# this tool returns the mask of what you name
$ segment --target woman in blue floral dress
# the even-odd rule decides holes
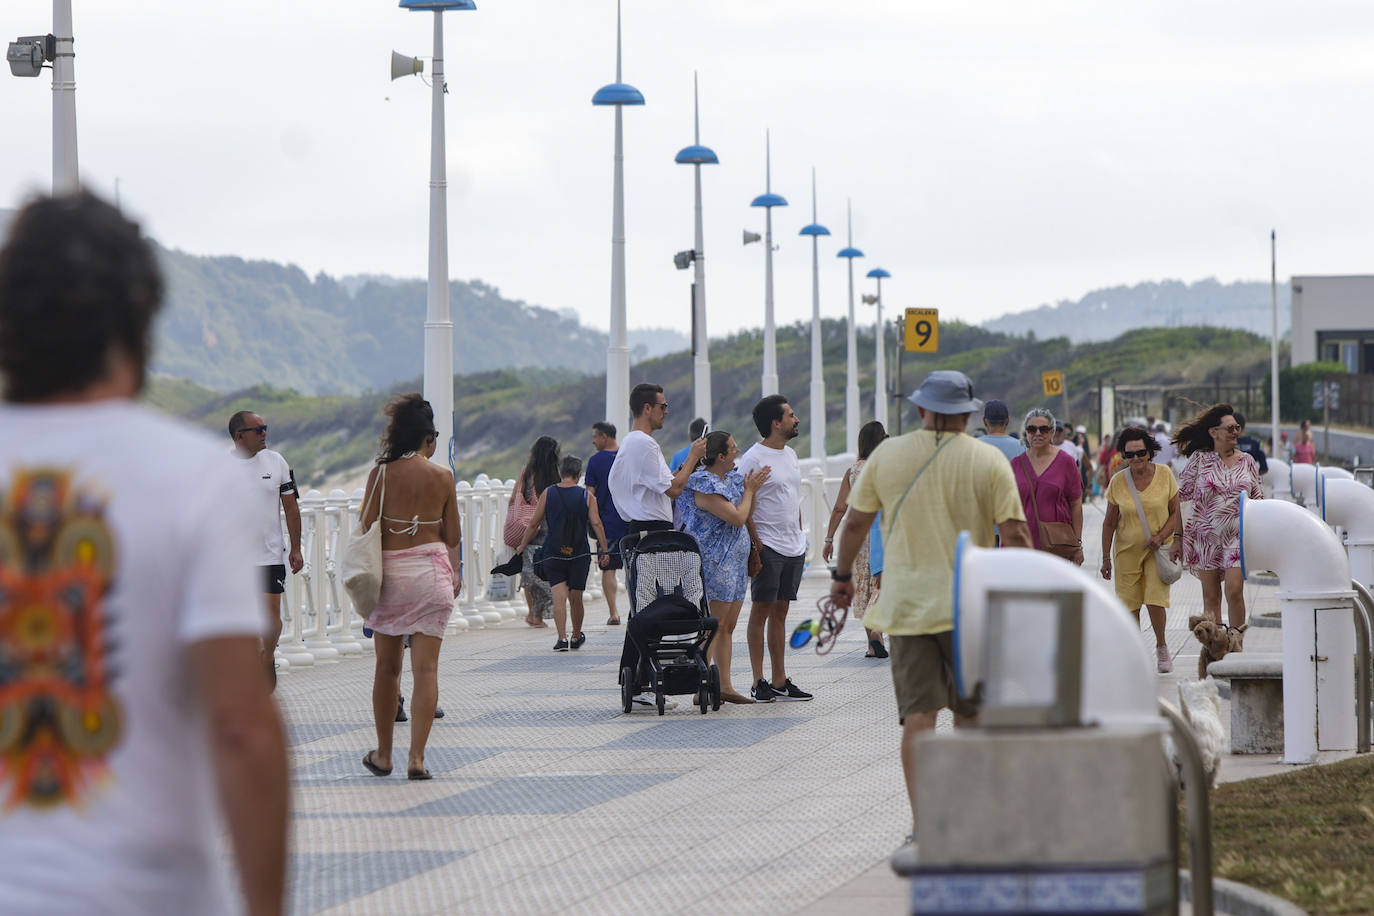
[[[701,466],[692,473],[677,503],[685,531],[696,539],[701,550],[706,597],[720,625],[708,653],[720,672],[722,699],[727,702],[749,704],[752,700],[734,690],[730,677],[733,633],[748,585],[747,567],[750,544],[746,523],[751,513],[756,492],[769,476],[770,469],[763,468],[743,477],[734,467],[740,451],[728,432],[717,430],[707,436],[707,447]]]

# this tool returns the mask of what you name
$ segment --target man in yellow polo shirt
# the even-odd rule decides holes
[[[984,407],[973,395],[973,384],[961,371],[933,371],[910,398],[920,412],[922,428],[885,441],[874,450],[853,487],[839,540],[830,598],[839,606],[848,607],[853,596],[852,565],[858,549],[881,509],[884,553],[883,584],[877,604],[868,608],[863,625],[891,636],[891,669],[903,732],[901,757],[909,794],[915,785],[913,741],[917,734],[934,728],[939,709],[952,708],[957,728],[977,724],[977,702],[960,698],[954,688],[952,640],[953,561],[958,533],[969,530],[973,544],[990,549],[994,543],[994,525],[1000,530],[1002,547],[1032,547],[1011,465],[1001,451],[964,433],[970,416]],[[893,869],[904,872],[915,863],[915,798],[912,794],[913,832],[892,858]]]

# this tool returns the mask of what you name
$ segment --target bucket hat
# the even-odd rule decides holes
[[[983,409],[983,402],[973,396],[973,383],[964,373],[954,370],[937,370],[930,373],[909,399],[915,405],[937,413],[954,415],[972,413]]]

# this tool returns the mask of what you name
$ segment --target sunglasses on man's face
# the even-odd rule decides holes
[[[1122,454],[1125,459],[1133,459],[1148,456],[1148,449],[1139,449],[1141,450],[1123,451]]]
[[[246,427],[240,430],[240,432],[254,432],[260,435],[265,434],[267,428],[266,424],[253,427]]]
[[[1052,427],[1048,425],[1027,425],[1025,429],[1028,434],[1050,434]]]

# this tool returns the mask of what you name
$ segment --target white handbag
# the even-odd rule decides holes
[[[1183,571],[1182,564],[1174,561],[1162,548],[1154,551],[1154,556],[1158,575],[1162,583],[1170,586],[1181,578]],[[1134,483],[1130,470],[1126,468],[1124,472],[1126,476],[1127,484],[1138,512],[1142,528],[1147,538],[1153,535],[1148,523],[1138,491]]]
[[[368,618],[379,602],[382,579],[381,518],[385,495],[386,464],[382,463],[379,474],[381,495],[377,520],[368,528],[363,528],[362,521],[371,505],[371,495],[360,511],[358,525],[350,536],[341,558],[340,567],[344,587],[349,596],[355,612],[364,619]]]

